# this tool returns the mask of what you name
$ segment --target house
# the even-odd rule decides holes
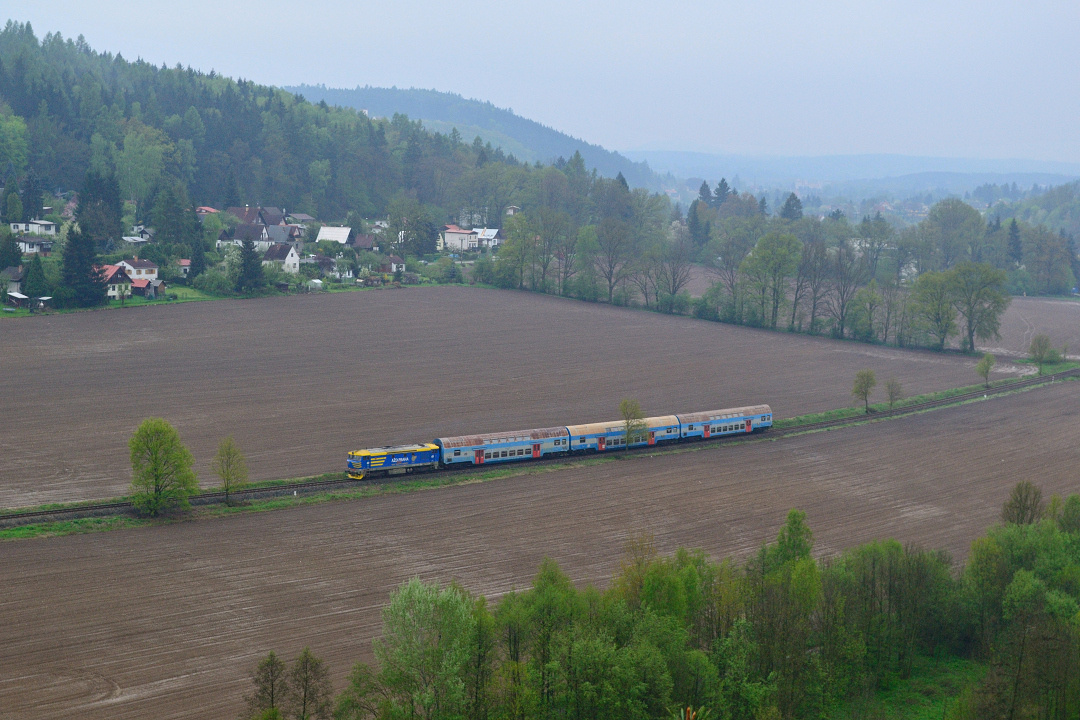
[[[252,240],[257,251],[264,252],[273,244],[269,239],[266,226],[259,224],[244,223],[235,228],[232,238],[232,244],[239,246],[246,240]]]
[[[439,251],[446,250],[456,250],[460,251],[477,249],[478,245],[478,239],[476,231],[463,229],[454,224],[444,225],[438,237],[437,248]]]
[[[5,293],[21,293],[24,274],[21,267],[10,266],[0,271],[0,288],[3,288]]]
[[[361,250],[371,252],[379,252],[379,247],[376,236],[373,234],[356,234],[353,240],[353,247],[357,250]]]
[[[405,269],[405,263],[399,256],[391,255],[387,259],[387,261],[380,266],[380,272],[389,273],[395,273],[400,269],[403,273]]]
[[[191,259],[179,259],[178,263],[180,274],[185,278],[189,276],[191,268]]]
[[[142,239],[149,241],[153,239],[155,232],[152,228],[149,228],[144,225],[134,225],[132,231],[132,235],[137,236]]]
[[[261,223],[268,226],[286,225],[286,215],[284,209],[270,207],[268,208],[259,208],[259,218]]]
[[[274,244],[294,244],[299,241],[299,238],[293,234],[291,226],[285,225],[272,225],[265,228],[268,241]]]
[[[343,245],[347,245],[352,234],[352,227],[340,227],[322,226],[319,231],[316,242],[320,242],[325,240],[335,242]]]
[[[382,233],[389,225],[388,221],[382,220],[376,220],[372,225],[372,232],[377,235]]]
[[[158,297],[167,289],[164,281],[157,279],[152,280],[144,278],[133,280],[131,286],[132,294],[142,296],[148,299],[154,299]]]
[[[480,247],[494,248],[499,246],[503,239],[501,232],[498,228],[484,228],[473,231],[477,233],[477,241]]]
[[[284,272],[291,273],[297,273],[299,269],[300,258],[294,246],[287,244],[279,243],[271,246],[267,249],[263,257],[262,263],[264,266],[276,264],[281,266]]]
[[[125,268],[119,265],[106,265],[99,268],[107,287],[107,297],[112,298],[131,297],[132,280],[125,269]]]
[[[123,236],[122,240],[133,248],[137,248],[146,244],[150,241],[145,238],[137,236]]]
[[[206,206],[201,206],[196,208],[195,212],[200,222],[204,220],[207,215],[214,214],[218,214],[220,211],[212,207]]]
[[[315,218],[307,214],[303,213],[293,213],[288,216],[293,222],[301,225],[315,221]]]
[[[521,212],[521,208],[515,205],[511,205],[506,207],[505,214],[508,216],[514,216],[516,213]]]
[[[25,254],[40,254],[47,257],[52,251],[53,244],[52,240],[39,237],[21,236],[15,240],[21,252]]]
[[[158,266],[151,261],[135,258],[131,260],[123,260],[118,263],[119,266],[124,268],[128,275],[132,280],[143,279],[154,280],[158,279]]]
[[[50,221],[33,220],[26,222],[14,222],[9,224],[12,233],[24,233],[38,235],[55,236],[57,233],[57,224]]]

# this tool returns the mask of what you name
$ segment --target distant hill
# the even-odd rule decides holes
[[[371,117],[391,117],[396,113],[408,115],[411,120],[421,120],[426,128],[447,135],[456,127],[464,140],[470,143],[476,136],[522,161],[550,163],[560,157],[569,158],[576,152],[580,152],[587,166],[605,177],[615,177],[620,171],[631,186],[659,190],[672,185],[674,181],[654,173],[646,162],[636,162],[618,153],[584,141],[515,114],[510,110],[498,108],[491,103],[468,99],[456,94],[433,90],[363,87],[352,89],[328,88],[322,85],[303,85],[283,88],[312,102],[366,110]]]
[[[1028,189],[1033,185],[1057,185],[1080,177],[1080,164],[1017,159],[985,160],[880,154],[805,157],[775,156],[752,156],[690,152],[642,151],[625,153],[631,159],[646,162],[657,171],[693,179],[708,179],[712,185],[723,176],[739,187],[811,188],[825,194],[836,194],[856,200],[883,195],[901,198],[922,194],[964,194],[983,184],[1013,182]]]

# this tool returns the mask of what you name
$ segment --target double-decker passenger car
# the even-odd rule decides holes
[[[673,415],[647,418],[642,421],[642,431],[633,436],[627,441],[626,425],[624,420],[567,426],[567,431],[571,439],[570,447],[574,452],[585,451],[601,452],[626,447],[634,447],[650,445],[669,440],[677,440],[680,436],[680,425],[677,417]]]
[[[439,463],[440,457],[439,448],[436,444],[418,444],[414,445],[389,446],[348,452],[348,478],[361,481],[366,475],[377,474],[387,474],[392,470],[401,470],[411,472],[418,468],[434,469]]]
[[[553,427],[455,437],[438,438],[434,440],[435,445],[441,448],[443,465],[462,463],[483,464],[487,463],[538,458],[553,453],[566,452],[569,446],[568,436],[566,427]]]

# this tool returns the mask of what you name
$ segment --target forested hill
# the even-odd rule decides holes
[[[1073,238],[1080,237],[1080,182],[1073,182],[1051,188],[1045,192],[1014,202],[1000,202],[988,212],[1003,219],[1015,218],[1036,225],[1045,225],[1055,230],[1065,233]]]
[[[550,163],[561,157],[568,159],[576,152],[580,152],[587,166],[606,177],[614,177],[621,172],[630,185],[655,190],[662,189],[663,178],[652,171],[646,162],[635,162],[616,152],[591,144],[487,102],[465,98],[456,94],[433,90],[363,87],[352,89],[336,89],[316,84],[284,88],[299,94],[309,100],[367,111],[372,117],[391,117],[396,113],[402,113],[415,120],[422,120],[427,129],[450,134],[455,127],[463,139],[471,142],[476,136],[522,161]]]
[[[52,193],[81,189],[91,170],[96,177],[115,177],[123,200],[133,201],[142,220],[162,189],[178,190],[194,204],[227,207],[246,203],[282,207],[333,222],[353,214],[368,217],[384,214],[395,197],[423,205],[427,216],[440,223],[465,211],[497,219],[508,204],[528,205],[525,195],[545,171],[515,160],[492,146],[480,148],[425,129],[403,116],[376,121],[354,110],[307,102],[287,91],[181,67],[167,68],[91,49],[81,37],[75,41],[50,33],[39,40],[30,25],[9,21],[0,34],[0,181],[10,189],[38,187]],[[571,154],[559,168],[581,201],[593,185],[584,162]]]

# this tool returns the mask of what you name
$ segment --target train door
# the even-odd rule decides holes
[[[655,445],[656,440],[655,439],[655,431],[649,431],[648,438],[648,445]]]
[[[598,451],[605,451],[605,446],[606,439],[604,436],[600,436],[597,440],[598,446]]]
[[[542,446],[538,443],[534,443],[532,446],[532,458],[540,458],[541,454],[540,450]]]
[[[746,422],[746,432],[748,433],[752,432],[752,419],[748,418]]]
[[[484,464],[484,451],[481,449],[477,449],[474,454],[474,464]]]
[[[703,438],[707,439],[710,438],[710,433],[712,426],[708,423],[703,426]]]

